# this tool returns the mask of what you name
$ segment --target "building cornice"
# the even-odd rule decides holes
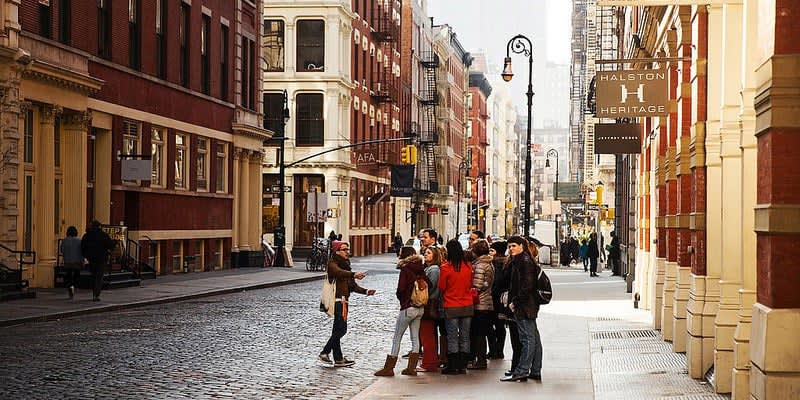
[[[24,78],[37,80],[87,94],[91,94],[99,91],[104,83],[104,81],[90,76],[54,65],[47,62],[36,60],[22,73]]]

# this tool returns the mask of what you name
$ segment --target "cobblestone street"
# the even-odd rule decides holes
[[[374,381],[373,373],[389,348],[395,315],[394,287],[397,273],[390,265],[377,265],[361,283],[378,291],[375,297],[353,296],[348,332],[343,341],[344,354],[357,362],[352,368],[322,368],[315,357],[330,334],[332,321],[317,310],[320,282],[314,282],[123,311],[6,328],[0,329],[0,357],[5,365],[0,371],[0,397],[8,399],[99,398],[133,399],[154,398],[225,398],[248,399],[275,398],[311,398],[326,399],[349,398]]]

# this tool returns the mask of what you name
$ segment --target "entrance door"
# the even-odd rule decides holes
[[[307,202],[307,193],[311,190],[312,186],[317,188],[319,196],[327,196],[325,189],[323,175],[294,175],[294,186],[292,189],[294,196],[294,219],[293,223],[294,235],[294,247],[311,247],[314,237],[324,237],[327,235],[321,230],[325,227],[323,222],[316,224],[307,222],[307,213],[309,209]],[[313,204],[310,205],[313,209]]]

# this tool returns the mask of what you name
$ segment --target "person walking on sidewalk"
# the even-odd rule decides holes
[[[81,240],[81,254],[88,260],[93,279],[93,301],[99,301],[103,283],[102,281],[109,258],[109,254],[116,244],[106,232],[102,231],[100,222],[93,220]]]
[[[581,260],[583,264],[584,269],[584,273],[588,271],[589,258],[588,260],[588,248],[589,250],[588,241],[584,238],[582,239],[581,240],[581,245],[579,251],[579,257]]]
[[[412,349],[408,359],[408,367],[401,372],[404,375],[416,375],[416,369],[419,358],[420,342],[419,337],[420,323],[424,311],[424,307],[413,305],[411,299],[417,278],[424,278],[428,287],[430,284],[425,273],[422,257],[418,255],[413,247],[405,246],[400,249],[400,259],[397,264],[400,272],[396,291],[396,295],[400,303],[400,309],[397,317],[391,351],[387,356],[383,368],[375,372],[374,376],[394,376],[394,369],[399,354],[402,338],[406,330],[410,331]]]
[[[375,290],[361,287],[355,281],[365,278],[365,272],[352,272],[349,256],[349,243],[336,240],[332,244],[333,255],[327,266],[327,277],[330,281],[335,279],[336,285],[336,301],[334,311],[334,322],[331,336],[318,357],[322,361],[330,363],[329,353],[333,351],[333,363],[335,367],[340,367],[354,365],[353,361],[347,359],[342,355],[341,344],[341,338],[347,333],[348,301],[350,293],[354,292],[371,296],[375,294]]]
[[[473,270],[472,286],[478,291],[479,303],[475,305],[475,311],[470,330],[471,336],[471,348],[474,356],[467,365],[467,369],[487,369],[487,338],[490,325],[492,321],[493,302],[491,292],[492,285],[494,280],[494,268],[492,262],[492,257],[489,253],[490,248],[488,243],[484,238],[474,241],[471,251],[475,257],[472,262]]]
[[[504,359],[504,352],[506,333],[505,324],[505,320],[503,316],[504,308],[501,302],[501,294],[509,289],[503,287],[505,279],[505,266],[507,261],[506,257],[507,245],[507,241],[493,241],[490,246],[490,253],[493,257],[492,262],[494,270],[494,277],[491,291],[493,303],[492,320],[490,324],[488,337],[489,347],[488,359]]]
[[[446,321],[447,335],[447,366],[442,370],[442,374],[457,374],[466,373],[466,363],[469,357],[470,347],[470,325],[474,310],[470,289],[472,285],[472,268],[464,259],[464,253],[458,241],[452,238],[446,245],[447,255],[440,271],[440,277],[438,285],[442,293]]]
[[[508,297],[509,308],[512,312],[516,322],[522,347],[519,362],[510,375],[500,379],[503,381],[525,381],[530,377],[536,380],[541,380],[542,356],[541,344],[536,324],[536,319],[538,315],[539,305],[535,296],[538,275],[541,269],[533,260],[529,252],[525,250],[527,244],[524,238],[517,236],[512,236],[508,241],[509,252],[511,253],[511,259],[509,264],[511,275]]]
[[[590,239],[588,245],[588,251],[587,255],[589,259],[590,263],[590,277],[598,277],[597,272],[599,253],[599,249],[597,239],[597,234],[594,232],[590,234]]]
[[[78,236],[78,230],[74,225],[67,228],[67,236],[61,240],[60,247],[60,251],[63,257],[65,273],[65,285],[70,299],[74,299],[75,289],[80,273],[84,265],[84,258],[81,249],[81,240]]]
[[[441,292],[438,286],[440,275],[440,266],[442,261],[441,252],[435,248],[426,248],[424,252],[425,273],[430,283],[429,290],[429,298],[420,326],[420,338],[423,350],[423,358],[421,366],[417,370],[420,372],[437,372],[440,364],[440,360],[437,356],[437,327],[444,325],[444,321],[441,317],[443,313],[441,301]],[[438,345],[446,348],[446,342]],[[442,339],[446,339],[445,335],[441,335]]]
[[[607,259],[611,265],[612,271],[612,276],[621,276],[620,265],[620,261],[621,253],[619,239],[613,230],[610,234],[612,239],[609,245],[610,246]]]

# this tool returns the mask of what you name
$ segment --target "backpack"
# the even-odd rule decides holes
[[[540,268],[540,271],[537,277],[537,289],[536,291],[538,304],[549,304],[552,298],[552,290],[550,278],[547,276],[542,268]]]
[[[428,302],[429,298],[428,293],[428,285],[425,277],[417,277],[413,283],[413,285],[410,300],[412,306],[417,307],[421,307],[425,306]]]

